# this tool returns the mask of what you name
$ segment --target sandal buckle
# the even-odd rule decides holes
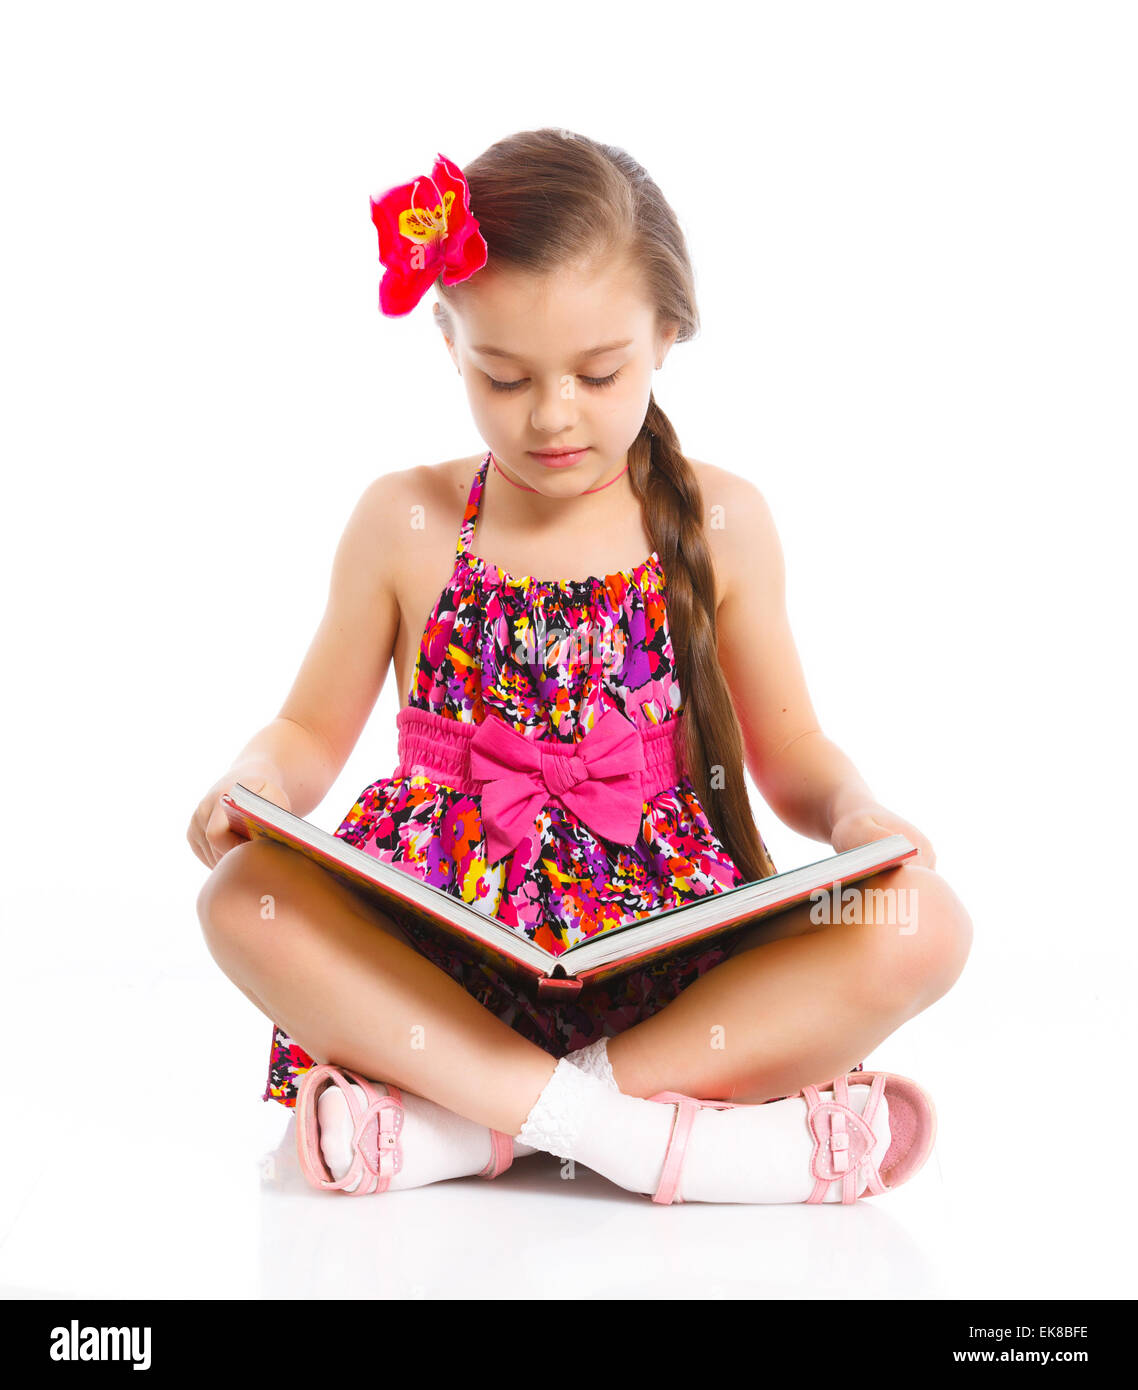
[[[403,1109],[400,1103],[389,1094],[373,1101],[358,1121],[353,1138],[354,1146],[368,1171],[377,1178],[384,1175],[391,1177],[402,1168],[402,1155],[399,1146],[399,1134],[403,1125]],[[371,1146],[363,1141],[364,1131],[373,1119],[376,1123],[375,1142],[375,1162],[372,1161]]]
[[[872,1150],[876,1142],[875,1134],[856,1112],[838,1102],[831,1101],[818,1103],[809,1111],[808,1124],[815,1141],[810,1170],[816,1179],[832,1181],[843,1176],[863,1161]]]

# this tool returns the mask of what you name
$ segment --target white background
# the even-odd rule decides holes
[[[1132,1297],[1131,1218],[1134,755],[1131,736],[1136,337],[1135,12],[1126,4],[954,4],[668,5],[50,5],[8,10],[0,52],[3,570],[6,615],[2,1057],[7,1061],[0,1191],[0,1286],[20,1294],[514,1296],[554,1269],[563,1296]],[[382,317],[368,196],[429,169],[437,150],[461,165],[512,130],[558,125],[631,150],[677,209],[696,267],[702,334],[672,352],[654,387],[690,455],[748,475],[770,500],[786,552],[792,620],[822,727],[853,759],[881,801],[922,828],[975,922],[974,953],[957,988],[868,1059],[921,1081],[937,1099],[942,1131],[934,1160],[905,1190],[847,1210],[653,1208],[586,1176],[573,1191],[537,1159],[492,1185],[467,1180],[359,1205],[308,1192],[291,1162],[290,1116],[261,1102],[271,1027],[211,962],[193,908],[205,871],[183,839],[194,804],[250,735],[275,715],[321,615],[334,546],[359,493],[378,473],[479,451],[464,396],[425,306],[402,321]],[[314,821],[333,829],[362,787],[394,768],[396,691],[391,676],[369,726]],[[826,852],[777,823],[756,796],[756,814],[780,867]]]

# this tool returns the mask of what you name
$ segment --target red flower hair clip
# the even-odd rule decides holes
[[[439,153],[432,172],[389,190],[378,199],[371,199],[371,215],[378,234],[380,260],[386,268],[379,289],[379,307],[386,315],[399,316],[411,311],[441,272],[443,284],[450,285],[463,281],[486,264],[488,250],[469,205],[469,189],[461,170]]]

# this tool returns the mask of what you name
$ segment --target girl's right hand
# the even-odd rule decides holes
[[[265,775],[236,776],[231,773],[214,785],[199,804],[191,820],[187,833],[187,839],[197,857],[211,870],[228,851],[244,841],[230,829],[227,814],[221,800],[223,794],[231,792],[234,786],[239,783],[285,810],[292,810],[288,796],[278,784]]]

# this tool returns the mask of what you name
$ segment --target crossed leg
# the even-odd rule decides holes
[[[848,913],[852,921],[821,925],[812,921],[808,903],[757,924],[738,939],[729,958],[694,982],[656,1014],[609,1040],[608,1054],[615,1079],[625,1093],[645,1098],[667,1088],[700,1098],[755,1103],[797,1093],[804,1085],[823,1083],[851,1069],[887,1036],[943,995],[960,974],[971,946],[972,928],[967,912],[944,879],[923,866],[902,865],[863,881]],[[902,929],[893,906],[899,900],[910,904],[909,923]],[[880,889],[909,894],[900,899]]]
[[[409,942],[396,922],[306,858],[269,840],[256,839],[234,847],[220,860],[198,895],[198,911],[207,944],[217,964],[266,1016],[278,1023],[316,1062],[331,1062],[423,1097],[483,1125],[515,1136],[556,1066],[555,1059],[500,1020]],[[261,915],[265,897],[272,901],[272,918]]]
[[[279,1023],[309,1055],[399,1086],[488,1127],[516,1136],[557,1063],[552,1057],[501,1021],[410,944],[395,921],[306,859],[267,840],[253,840],[226,853],[202,889],[197,905],[207,945],[218,964],[263,1014]],[[887,1035],[946,992],[962,969],[971,941],[971,922],[952,890],[932,870],[902,865],[860,886],[917,889],[918,931],[904,935],[870,904],[855,923],[816,927],[806,906],[778,915],[741,936],[731,957],[690,986],[660,1012],[609,1041],[615,1078],[626,1094],[645,1098],[663,1090],[747,1102],[785,1095],[849,1069]]]

